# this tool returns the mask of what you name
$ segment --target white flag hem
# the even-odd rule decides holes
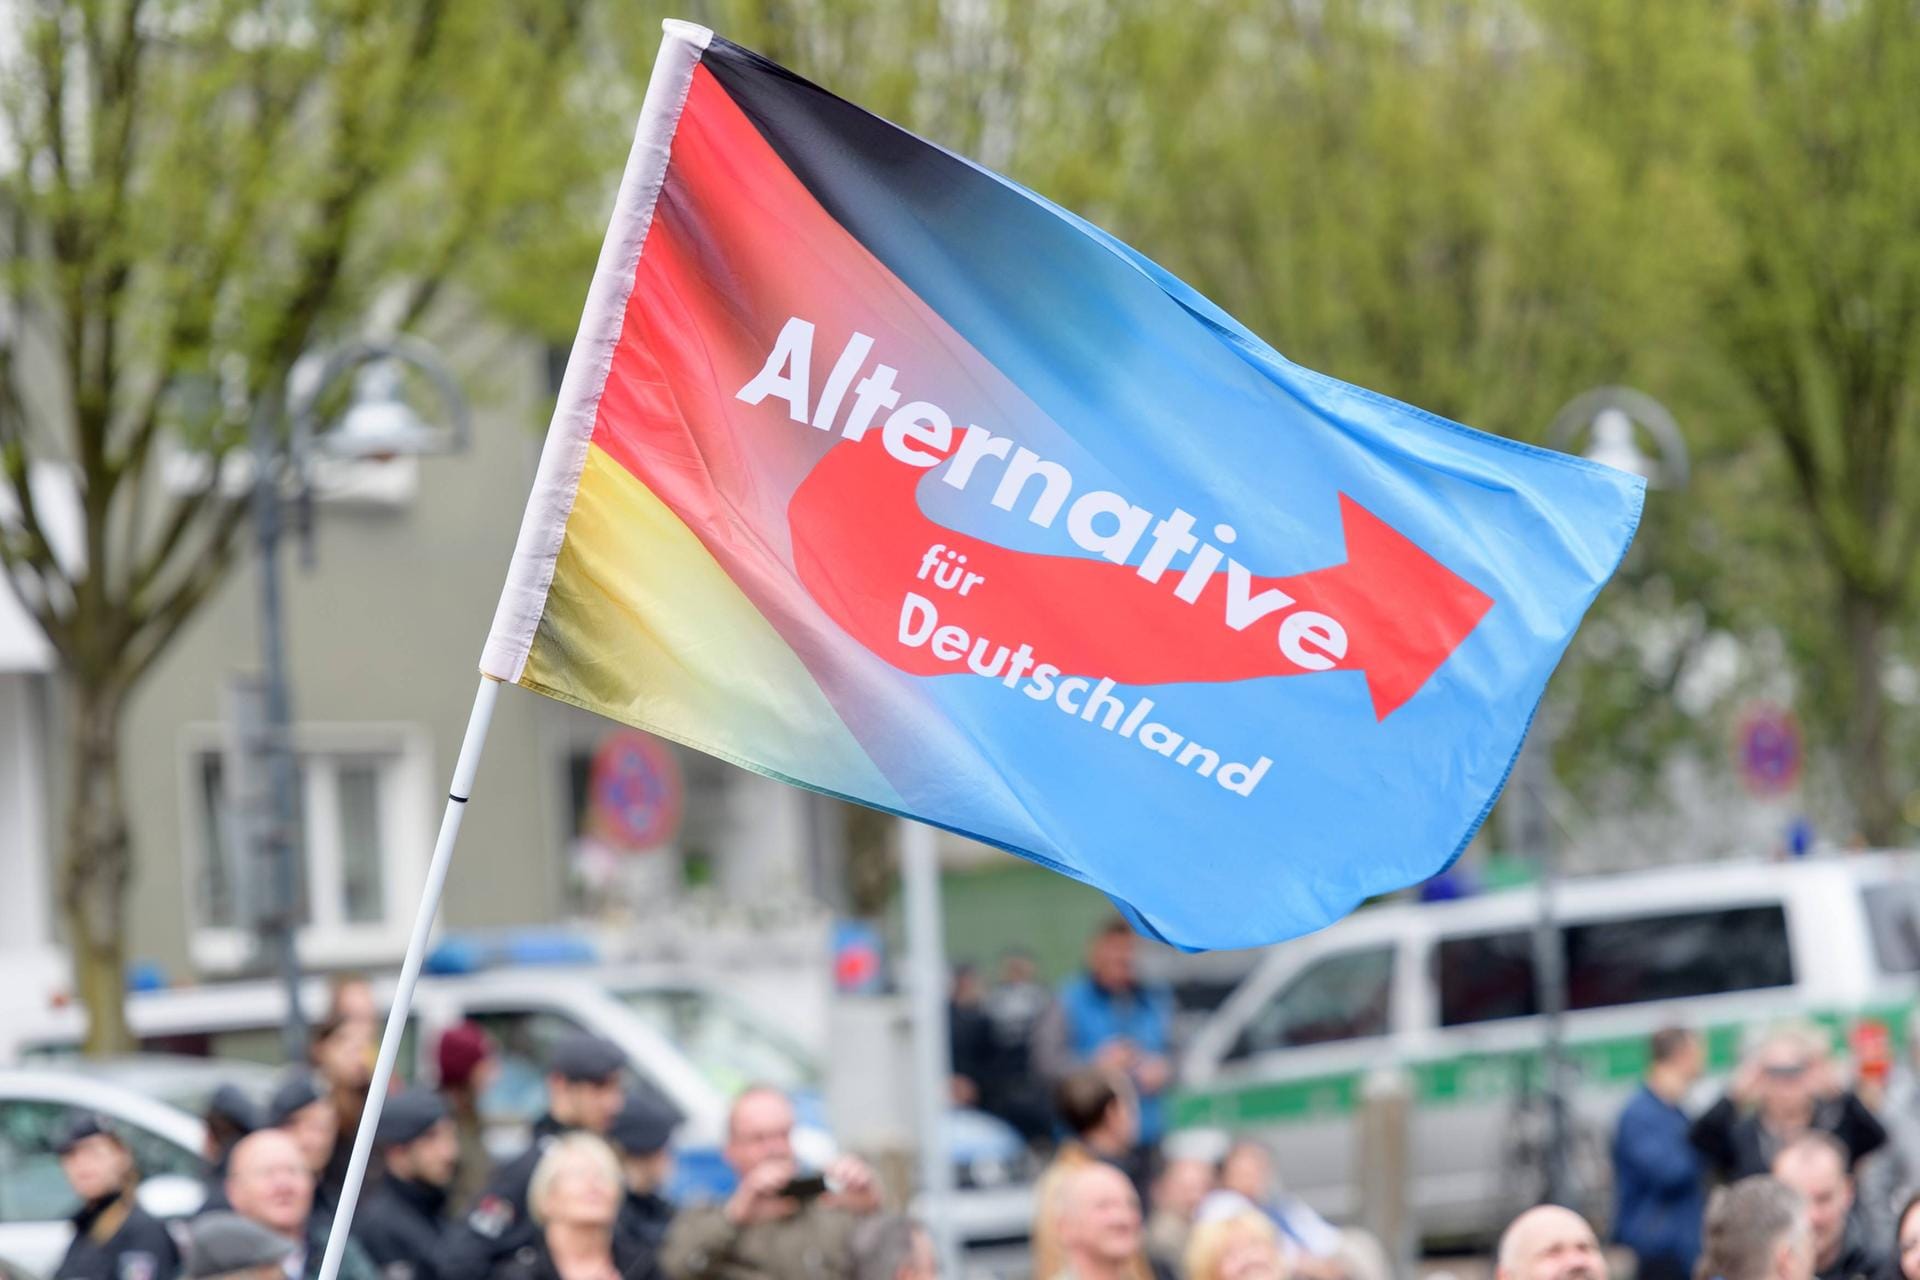
[[[693,73],[713,34],[703,26],[672,19],[663,22],[664,36],[647,89],[634,140],[567,366],[499,603],[480,662],[481,674],[514,684],[521,678],[551,583],[641,255],[667,169],[671,145],[691,84]]]

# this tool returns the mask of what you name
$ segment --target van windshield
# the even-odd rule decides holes
[[[1887,881],[1864,886],[1862,892],[1871,943],[1876,963],[1883,972],[1898,974],[1920,972],[1920,884],[1912,881]]]

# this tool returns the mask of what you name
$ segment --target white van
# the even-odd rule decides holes
[[[1532,947],[1539,891],[1527,888],[1445,903],[1392,905],[1369,909],[1316,934],[1276,947],[1197,1034],[1184,1061],[1174,1124],[1258,1137],[1272,1148],[1284,1183],[1330,1217],[1350,1221],[1358,1212],[1356,1116],[1367,1075],[1381,1067],[1400,1067],[1411,1085],[1409,1205],[1426,1239],[1485,1239],[1539,1194],[1537,1153],[1545,1116],[1540,1073],[1544,1021],[1538,1014]],[[1589,1212],[1604,1215],[1612,1121],[1645,1067],[1648,1036],[1662,1025],[1681,1023],[1706,1033],[1711,1072],[1729,1071],[1751,1031],[1784,1017],[1813,1017],[1843,1041],[1859,1019],[1880,1020],[1901,1045],[1920,961],[1920,865],[1911,855],[1880,854],[1783,863],[1728,863],[1571,880],[1559,886],[1552,904],[1563,929],[1568,1001],[1564,1023],[1574,1132],[1573,1169]]]

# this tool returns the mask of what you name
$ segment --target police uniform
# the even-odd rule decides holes
[[[222,1128],[236,1135],[235,1141],[259,1129],[260,1115],[250,1098],[235,1086],[228,1084],[219,1087],[209,1100],[207,1118],[209,1129]],[[230,1144],[218,1154],[205,1179],[206,1196],[200,1210],[201,1214],[230,1210],[225,1185],[232,1150]]]
[[[353,1222],[353,1232],[386,1280],[440,1280],[457,1274],[443,1270],[445,1237],[451,1225],[446,1213],[448,1189],[397,1176],[390,1171],[365,1198]],[[432,1091],[413,1087],[387,1101],[376,1131],[376,1142],[385,1150],[416,1141],[450,1115],[445,1103]]]
[[[570,1129],[548,1114],[536,1121],[532,1145],[518,1157],[497,1166],[464,1220],[447,1234],[442,1273],[450,1277],[483,1277],[534,1244],[542,1234],[528,1212],[528,1194],[535,1166],[551,1142]],[[573,1081],[605,1081],[617,1075],[627,1064],[623,1052],[609,1040],[584,1033],[566,1038],[556,1046],[549,1067],[550,1073]]]
[[[609,1127],[606,1139],[623,1155],[633,1157],[652,1156],[667,1148],[680,1116],[662,1103],[646,1096],[628,1099]],[[642,1193],[628,1188],[617,1227],[632,1244],[650,1256],[656,1255],[662,1246],[675,1211],[674,1206],[656,1189]]]
[[[173,1280],[179,1269],[178,1251],[164,1225],[136,1205],[131,1188],[85,1205],[72,1219],[76,1235],[53,1280]]]
[[[72,1219],[74,1238],[52,1280],[174,1280],[180,1269],[179,1253],[166,1227],[138,1206],[132,1185],[83,1205]],[[118,1143],[120,1139],[101,1117],[88,1113],[75,1118],[60,1135],[55,1144],[56,1153],[64,1156],[86,1138],[103,1135]]]
[[[283,1128],[302,1110],[327,1100],[328,1096],[318,1079],[311,1072],[299,1071],[286,1080],[271,1097],[265,1116],[267,1128]],[[342,1187],[330,1160],[328,1167],[316,1173],[314,1205],[330,1215],[337,1209]]]

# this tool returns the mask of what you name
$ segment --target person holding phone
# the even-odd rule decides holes
[[[725,1203],[686,1210],[676,1217],[668,1232],[660,1261],[671,1280],[852,1280],[854,1270],[853,1232],[860,1220],[881,1207],[872,1171],[855,1157],[840,1157],[818,1174],[799,1170],[792,1150],[793,1107],[784,1094],[770,1087],[754,1086],[740,1093],[730,1110],[723,1156],[739,1182]]]
[[[1846,1149],[1848,1173],[1861,1159],[1886,1143],[1887,1132],[1856,1092],[1846,1086],[1831,1059],[1828,1037],[1811,1025],[1787,1024],[1773,1028],[1735,1074],[1728,1093],[1694,1121],[1689,1137],[1712,1171],[1723,1183],[1770,1172],[1775,1155],[1804,1133],[1815,1130],[1830,1133]]]

